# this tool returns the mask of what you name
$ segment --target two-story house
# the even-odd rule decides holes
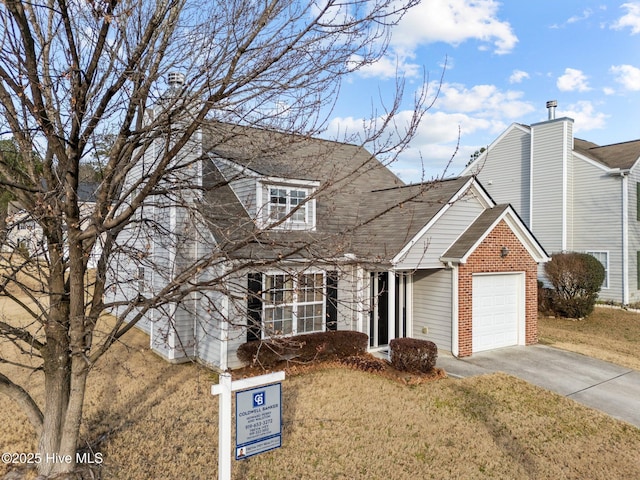
[[[514,123],[493,142],[484,153],[464,169],[461,175],[475,175],[497,203],[511,203],[548,253],[574,251],[590,253],[600,260],[605,267],[606,277],[599,295],[601,299],[626,304],[640,302],[640,169],[637,164],[640,157],[640,140],[602,146],[573,137],[574,119],[555,117],[556,101],[551,101],[547,103],[549,120],[529,125]]]
[[[173,201],[152,199],[142,215],[164,228],[145,232],[133,230],[128,238],[136,238],[138,255],[118,259],[107,302],[120,302],[113,313],[134,315],[137,298],[159,295],[164,287],[180,278],[193,287],[193,294],[149,312],[137,325],[149,334],[152,348],[170,361],[194,358],[222,370],[241,366],[235,352],[247,340],[339,329],[357,330],[368,334],[370,351],[385,351],[391,339],[404,336],[433,340],[439,348],[460,356],[503,346],[531,344],[537,342],[537,265],[549,258],[510,204],[497,204],[474,176],[407,186],[383,164],[360,146],[211,121],[203,126],[184,160],[193,177],[194,193]],[[196,276],[182,278],[184,268],[204,258]],[[148,222],[140,222],[136,228],[143,229]]]

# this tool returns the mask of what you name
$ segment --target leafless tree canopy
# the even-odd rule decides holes
[[[354,0],[348,1],[232,0],[221,2],[205,0],[37,0],[28,2],[4,0],[0,3],[0,134],[16,143],[20,157],[0,155],[0,186],[12,196],[14,226],[26,221],[39,232],[34,245],[3,245],[0,294],[18,305],[29,321],[0,318],[0,361],[45,376],[45,401],[36,401],[20,386],[24,377],[0,375],[0,390],[21,406],[40,435],[39,452],[75,456],[87,373],[100,356],[145,313],[196,291],[219,288],[221,278],[196,276],[205,268],[256,242],[256,230],[247,227],[246,219],[227,220],[203,215],[198,202],[215,187],[222,193],[227,183],[211,176],[207,184],[193,185],[187,173],[194,163],[175,159],[186,158],[203,126],[237,124],[306,137],[322,132],[344,75],[376,61],[386,50],[390,29],[417,0]],[[162,236],[162,223],[153,220],[175,202],[190,206],[195,231],[203,221],[206,232],[217,228],[229,242],[224,253],[217,251],[181,267],[168,286],[141,299],[140,315],[129,324],[119,321],[95,330],[105,309],[105,290],[118,287],[107,283],[117,254],[144,259],[144,239],[127,237],[132,226],[147,222],[153,235]],[[377,127],[369,129],[362,143],[373,141],[385,153],[397,153],[408,141],[422,111],[419,97],[413,124],[385,136],[400,102],[390,104]],[[79,181],[86,162],[93,162],[99,181],[90,192],[83,192]],[[301,236],[295,244],[281,245],[282,256],[304,251],[313,258],[313,243]],[[48,475],[73,469],[73,463],[40,464],[41,473]],[[355,178],[365,174],[370,156],[348,173]],[[296,166],[301,172],[315,168],[311,161]],[[330,184],[349,183],[347,178],[334,178]],[[260,155],[268,154],[263,143]]]

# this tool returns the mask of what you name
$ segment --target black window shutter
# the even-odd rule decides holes
[[[261,339],[262,311],[262,273],[248,273],[248,298],[247,307],[248,315],[247,322],[247,342]]]
[[[338,295],[337,297],[338,289],[338,271],[329,271],[326,275],[326,330],[337,330],[337,315]]]
[[[638,221],[640,221],[640,182],[636,182],[636,216]]]

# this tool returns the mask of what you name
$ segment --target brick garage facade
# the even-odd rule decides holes
[[[473,253],[469,257],[466,263],[458,265],[458,342],[459,356],[468,356],[472,354],[472,325],[473,273],[498,273],[525,272],[525,343],[529,345],[537,342],[537,264],[503,219],[494,228]],[[503,258],[500,253],[504,246],[510,251],[507,256]]]

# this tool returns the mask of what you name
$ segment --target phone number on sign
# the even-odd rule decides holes
[[[48,454],[34,453],[24,453],[4,452],[1,456],[2,463],[7,464],[31,464],[52,463],[71,463],[74,459],[71,455]],[[85,464],[89,463],[94,464],[102,464],[103,460],[102,453],[82,453],[78,452],[75,456],[75,461],[78,464]]]

